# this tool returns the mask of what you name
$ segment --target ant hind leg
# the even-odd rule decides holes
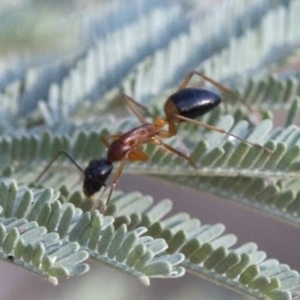
[[[262,145],[245,140],[231,133],[219,128],[203,123],[199,121],[194,120],[180,115],[175,115],[176,117],[177,118],[183,121],[192,123],[210,130],[225,134],[229,136],[231,136],[245,143],[250,145],[264,150],[270,153],[271,154],[273,154],[273,151],[266,147]]]

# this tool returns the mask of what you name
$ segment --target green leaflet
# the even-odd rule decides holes
[[[25,219],[18,219],[18,225],[15,218],[1,218],[1,236],[2,240],[0,253],[1,259],[9,261],[20,267],[24,268],[46,279],[53,284],[57,284],[58,280],[58,277],[67,277],[86,273],[89,269],[89,265],[82,263],[88,256],[87,251],[76,252],[79,250],[79,245],[74,249],[70,243],[59,240],[58,234],[48,233],[44,227],[39,227],[36,222],[27,223],[29,222]],[[69,261],[62,260],[63,256],[61,252],[53,251],[55,249],[64,249],[73,253],[73,255],[69,257]],[[78,268],[74,273],[74,267]]]

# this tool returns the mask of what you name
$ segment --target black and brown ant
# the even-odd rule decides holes
[[[153,123],[148,123],[144,117],[138,111],[138,107],[149,113],[147,108],[125,94],[124,99],[126,104],[142,124],[125,133],[105,136],[101,138],[108,150],[106,158],[102,158],[98,160],[91,160],[87,168],[84,171],[67,152],[60,151],[45,168],[35,181],[38,181],[60,155],[65,154],[71,161],[84,175],[83,192],[87,197],[91,197],[103,187],[106,187],[106,182],[113,168],[113,162],[121,161],[113,180],[104,209],[104,212],[110,201],[112,193],[120,177],[126,161],[136,162],[148,160],[148,155],[139,148],[148,143],[152,143],[161,147],[166,150],[183,158],[197,171],[197,166],[188,156],[165,143],[161,140],[177,135],[176,123],[181,122],[189,122],[208,129],[229,135],[245,143],[262,149],[272,154],[271,150],[259,144],[249,142],[222,129],[194,120],[210,111],[221,103],[221,97],[214,92],[204,89],[186,87],[194,74],[198,75],[221,90],[227,93],[234,94],[231,90],[210,78],[196,71],[191,71],[185,78],[181,84],[178,91],[171,95],[166,101],[164,107],[165,117],[156,116]],[[99,203],[95,203],[96,208]],[[112,139],[112,143],[108,142]]]

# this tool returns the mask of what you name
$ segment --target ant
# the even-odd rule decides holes
[[[271,150],[259,144],[249,142],[222,129],[194,120],[196,118],[205,114],[221,103],[221,99],[219,95],[208,90],[196,88],[188,88],[187,86],[193,75],[197,75],[209,82],[224,92],[235,95],[231,90],[201,73],[192,70],[185,78],[179,87],[179,90],[170,96],[166,101],[164,107],[165,117],[153,116],[154,123],[148,123],[142,115],[138,112],[137,107],[141,108],[146,112],[151,115],[146,107],[140,104],[130,97],[126,95],[123,96],[126,104],[142,124],[125,133],[100,137],[108,149],[107,158],[95,159],[90,161],[88,167],[84,170],[79,166],[69,154],[64,151],[60,151],[45,168],[35,181],[38,181],[60,155],[65,154],[69,159],[84,175],[83,192],[87,197],[91,197],[103,187],[106,187],[106,182],[112,171],[114,162],[121,161],[113,180],[103,212],[104,213],[109,203],[113,191],[120,177],[126,161],[136,162],[148,160],[148,155],[139,148],[150,142],[161,147],[166,150],[183,158],[197,171],[197,166],[188,156],[165,143],[161,140],[177,135],[176,123],[181,122],[189,122],[208,129],[229,135],[245,143],[262,149],[270,153],[274,153]],[[99,203],[95,203],[96,209]],[[168,125],[167,130],[163,128]]]

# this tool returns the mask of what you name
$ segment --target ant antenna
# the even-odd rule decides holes
[[[75,161],[67,152],[63,151],[59,151],[46,167],[43,170],[36,179],[36,182],[38,182],[41,178],[44,175],[54,162],[54,161],[58,159],[58,157],[62,154],[66,155],[66,156],[82,173],[84,173],[83,169],[75,162]]]

